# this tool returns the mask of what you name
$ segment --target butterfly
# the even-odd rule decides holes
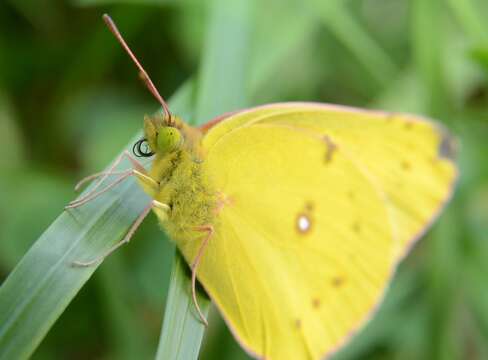
[[[379,305],[398,264],[438,215],[451,196],[457,176],[455,140],[438,124],[420,117],[316,103],[280,103],[261,106],[223,115],[198,128],[191,127],[172,113],[108,16],[103,16],[109,27],[136,64],[148,88],[162,106],[163,114],[144,118],[144,138],[134,144],[134,155],[153,158],[150,171],[128,152],[115,162],[109,172],[126,156],[134,168],[120,174],[119,180],[99,191],[100,182],[84,197],[71,203],[68,207],[78,207],[131,176],[135,176],[142,187],[153,199],[136,221],[123,241],[110,249],[109,253],[127,241],[145,217],[153,211],[192,269],[192,286],[194,301],[202,321],[207,323],[194,296],[197,279],[211,298],[238,342],[252,356],[262,359],[318,359],[332,354],[345,344],[371,317]],[[81,266],[89,266],[103,259],[108,253],[92,261],[76,263]]]

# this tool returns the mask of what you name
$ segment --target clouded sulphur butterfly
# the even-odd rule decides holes
[[[130,51],[109,18],[104,18],[138,66],[149,88],[163,106],[164,115],[145,118],[145,137],[133,147],[138,156],[154,156],[151,168],[148,172],[129,154],[134,168],[121,174],[118,182],[134,174],[143,188],[154,200],[130,230],[129,237],[152,208],[164,228],[177,245],[193,272],[219,310],[238,342],[254,357],[269,359],[316,359],[332,353],[347,341],[370,317],[379,304],[398,263],[437,215],[451,195],[457,172],[454,159],[455,145],[445,130],[431,121],[414,116],[371,111],[316,103],[287,103],[267,105],[224,115],[200,128],[192,128],[170,112],[147,75]],[[69,207],[78,206],[104,192],[94,190],[85,197],[72,203]],[[77,265],[91,265],[93,261]]]

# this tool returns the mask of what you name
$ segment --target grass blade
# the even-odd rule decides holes
[[[248,60],[250,51],[249,46],[250,25],[249,20],[251,2],[241,0],[230,2],[222,0],[214,0],[208,2],[209,21],[207,31],[200,74],[196,107],[196,115],[200,122],[204,122],[225,112],[239,109],[246,105],[247,99],[246,92]]]
[[[421,0],[415,0],[411,2],[411,14],[412,43],[416,66],[423,86],[424,92],[423,96],[426,100],[425,107],[428,111],[429,115],[441,118],[447,113],[446,108],[449,104],[445,91],[442,62],[443,24],[441,15],[445,9],[443,3],[438,0],[427,1]]]
[[[204,328],[199,319],[193,303],[190,291],[191,287],[190,274],[187,264],[177,250],[174,259],[165,311],[163,326],[156,359],[197,359],[199,352],[204,332]],[[204,313],[208,313],[210,302],[208,298],[202,291],[197,291],[197,298],[199,305]]]

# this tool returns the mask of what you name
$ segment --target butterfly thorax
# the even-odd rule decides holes
[[[197,129],[190,127],[178,118],[173,118],[172,128],[177,129],[182,138],[179,145],[171,151],[158,151],[155,139],[150,137],[160,136],[165,126],[159,126],[156,122],[156,131],[152,133],[151,125],[146,124],[145,129],[151,149],[155,149],[155,158],[148,175],[159,184],[159,189],[151,194],[153,198],[161,203],[169,205],[170,209],[167,219],[160,219],[161,224],[171,238],[177,242],[190,240],[200,234],[194,230],[201,226],[213,224],[215,203],[215,192],[212,188],[202,166],[203,161],[200,149],[201,132]],[[147,119],[151,121],[154,125],[155,119]]]

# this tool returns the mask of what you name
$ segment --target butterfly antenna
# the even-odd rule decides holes
[[[140,63],[127,44],[123,38],[117,27],[113,21],[108,14],[104,14],[103,19],[109,29],[113,34],[131,58],[137,67],[139,71],[140,76],[146,85],[148,89],[152,94],[159,102],[162,106],[164,112],[167,119],[171,120],[171,114],[169,108],[167,104],[159,93],[149,76]]]

